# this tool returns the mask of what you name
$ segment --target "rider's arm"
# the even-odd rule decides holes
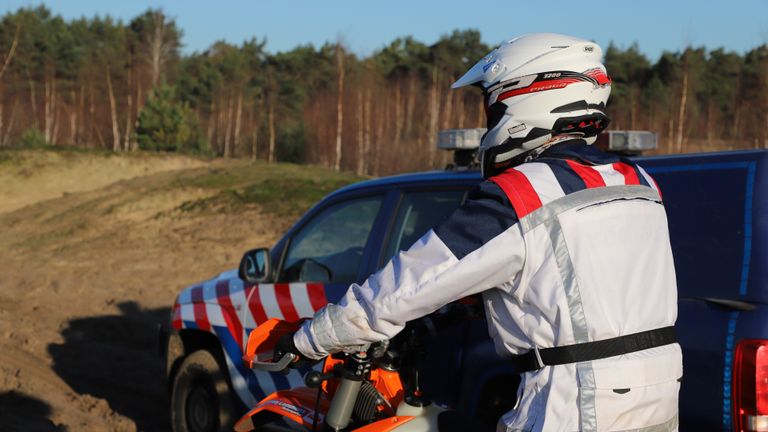
[[[517,217],[503,192],[494,183],[484,182],[476,193],[446,221],[427,233],[408,250],[398,254],[382,269],[371,276],[361,285],[353,284],[338,304],[330,304],[321,310],[297,332],[294,340],[298,349],[310,358],[319,358],[348,346],[361,345],[391,338],[401,330],[408,321],[424,316],[453,301],[495,287],[513,290],[525,258],[525,248]]]

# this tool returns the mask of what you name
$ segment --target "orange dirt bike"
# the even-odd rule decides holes
[[[313,370],[305,375],[305,387],[276,391],[262,400],[234,425],[237,432],[267,430],[277,421],[289,424],[289,430],[315,431],[392,432],[472,431],[473,425],[457,413],[432,403],[419,389],[417,363],[423,354],[421,341],[426,333],[434,332],[435,316],[412,322],[396,337],[391,340],[340,352],[324,358],[321,371]],[[247,342],[244,363],[253,369],[272,372],[285,370],[294,364],[295,355],[289,353],[278,359],[272,359],[272,351],[282,335],[293,333],[299,328],[300,322],[287,322],[272,318],[252,331]],[[262,361],[266,358],[276,361]]]

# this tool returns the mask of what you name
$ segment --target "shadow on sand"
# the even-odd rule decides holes
[[[72,320],[62,332],[64,344],[49,344],[48,350],[54,362],[53,370],[78,393],[89,394],[107,401],[112,410],[134,421],[139,431],[166,431],[170,429],[169,403],[163,362],[158,353],[157,325],[168,322],[170,308],[142,309],[135,301],[118,304],[121,313],[117,315],[105,315]]]
[[[51,408],[47,403],[15,391],[0,393],[0,430],[10,432],[18,432],[37,431],[41,432],[54,431],[66,431],[66,428],[54,425],[48,418],[51,413]]]

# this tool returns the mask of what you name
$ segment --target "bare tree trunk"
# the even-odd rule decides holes
[[[151,81],[153,86],[157,86],[160,82],[162,68],[164,61],[163,44],[165,33],[165,28],[164,15],[160,12],[155,12],[153,18],[153,25],[154,27],[151,39],[149,44],[150,54],[150,65]]]
[[[236,155],[241,144],[240,143],[241,123],[243,102],[242,89],[238,94],[235,120],[234,141],[234,151]]]
[[[130,151],[131,147],[130,143],[132,135],[131,131],[131,127],[133,98],[129,91],[127,98],[127,108],[126,113],[124,133],[125,133],[123,146],[123,150],[126,152]]]
[[[274,109],[274,103],[272,93],[269,96],[268,104],[269,108],[268,113],[268,122],[269,140],[269,144],[268,163],[275,163],[275,144],[276,138],[275,134]]]
[[[339,171],[342,157],[342,140],[343,118],[343,104],[344,82],[344,49],[342,48],[340,43],[337,43],[336,50],[338,76],[337,85],[338,83],[337,104],[337,117],[336,140],[336,147],[334,167],[335,171]]]
[[[135,119],[136,119],[134,124],[138,127],[139,114],[143,108],[143,91],[140,80],[136,78],[136,105],[135,114],[136,112]],[[137,141],[134,136],[132,144],[132,150],[138,149],[138,145]]]
[[[93,134],[91,133],[95,130],[99,135],[99,139],[101,143],[101,148],[104,148],[103,141],[95,121],[95,107],[93,86],[92,81],[90,86],[89,84],[89,97],[88,120],[89,130],[88,139],[87,143],[90,144]]]
[[[405,130],[405,136],[410,138],[413,133],[414,110],[415,104],[415,99],[417,91],[417,79],[409,74],[408,81],[408,88],[406,96]]]
[[[358,154],[357,155],[356,173],[359,175],[363,175],[364,163],[364,155],[363,157],[364,149],[364,107],[362,89],[358,87],[357,94],[357,108],[356,113]]]
[[[210,107],[210,113],[208,117],[207,128],[207,141],[213,146],[213,135],[215,127],[215,113],[216,105],[212,96]]]
[[[384,122],[379,116],[375,117],[378,119],[376,128],[375,132],[375,136],[372,143],[374,148],[375,157],[373,158],[374,162],[373,166],[371,170],[375,176],[379,176],[381,172],[381,163],[382,159],[381,150],[381,143],[384,139],[384,128],[385,124],[389,124],[389,110],[384,106],[385,116]]]
[[[0,82],[4,74],[7,69],[11,63],[15,53],[18,43],[21,26],[20,24],[17,24],[13,40],[10,48],[7,54],[3,63],[2,67],[0,67]]]
[[[457,122],[455,127],[460,128],[464,128],[465,116],[466,115],[464,102],[464,98],[462,92],[454,90],[456,97],[456,111],[458,115]]]
[[[764,102],[762,112],[763,110],[763,124],[762,128],[763,136],[763,148],[768,148],[768,59],[763,58],[762,63],[761,76],[762,74],[763,89],[762,94]],[[764,48],[764,50],[768,50],[768,48]]]
[[[707,108],[707,137],[706,139],[709,146],[713,145],[714,135],[715,131],[714,130],[714,125],[716,120],[715,117],[715,108],[714,103],[711,96],[709,98]]]
[[[445,98],[445,103],[442,110],[443,114],[442,129],[452,128],[451,122],[453,111],[453,94],[451,89],[448,89],[448,93],[446,93]],[[436,137],[431,137],[434,139]]]
[[[674,119],[672,113],[670,113],[668,124],[668,129],[667,133],[668,137],[668,153],[675,153],[675,146],[674,123]]]
[[[58,100],[57,96],[56,81],[54,77],[51,86],[51,119],[52,127],[50,143],[55,146],[59,142],[58,137],[59,128],[58,113]]]
[[[433,65],[431,79],[430,98],[429,121],[429,127],[428,140],[436,137],[438,125],[438,70],[437,65]],[[429,168],[434,167],[436,150],[435,146],[430,145],[428,149],[429,155]]]
[[[252,152],[251,157],[252,161],[256,161],[257,160],[258,152],[258,128],[254,128],[253,132],[252,143]]]
[[[399,146],[402,136],[403,123],[402,102],[401,98],[402,90],[399,82],[395,84],[395,97],[394,101],[395,119],[394,140],[393,146],[395,151],[399,151],[400,145]]]
[[[18,100],[16,100],[11,111],[6,132],[4,136],[2,136],[2,141],[0,141],[0,146],[4,146],[8,144],[10,137],[12,131],[15,123],[18,105],[19,105]]]
[[[36,100],[36,94],[35,83],[30,74],[29,70],[25,70],[27,77],[28,83],[30,90],[30,102],[33,112],[33,125],[36,129],[38,126],[38,116]]]
[[[52,75],[49,80],[47,77],[43,83],[44,87],[44,136],[47,143],[53,144],[53,138],[55,103],[55,79]]]
[[[72,109],[70,112],[70,137],[69,139],[72,145],[77,145],[78,127],[78,117],[81,111],[82,103],[77,103],[77,105],[72,107]],[[70,91],[70,96],[72,100],[74,105],[76,101],[82,100],[78,96],[74,89]]]
[[[51,141],[51,133],[52,129],[51,114],[51,99],[50,82],[47,78],[43,83],[44,96],[43,105],[43,111],[44,121],[43,125],[45,141],[49,144]]]
[[[109,68],[106,68],[106,76],[108,91],[108,95],[110,107],[111,118],[112,134],[113,141],[112,150],[117,153],[120,149],[120,135],[119,131],[115,98],[112,84],[111,75]]]
[[[233,102],[231,97],[228,97],[227,104],[226,118],[225,123],[226,123],[225,128],[224,153],[224,157],[228,158],[232,156],[231,142],[232,134],[232,118]]]
[[[263,103],[261,95],[260,94],[253,107],[250,111],[249,118],[249,122],[252,126],[252,138],[251,157],[252,161],[256,161],[258,153],[258,142],[261,123]],[[255,114],[255,112],[259,112],[257,116]],[[253,117],[257,117],[255,121]]]
[[[684,66],[684,70],[682,86],[682,92],[680,102],[677,129],[677,139],[676,146],[679,152],[683,152],[684,128],[685,113],[686,107],[688,87],[688,66]]]
[[[637,98],[638,89],[634,86],[630,86],[630,124],[631,130],[637,130],[637,102],[638,96]]]
[[[369,86],[365,93],[365,100],[363,105],[364,113],[364,132],[363,162],[363,167],[362,174],[369,174],[369,156],[371,144],[371,90]]]
[[[219,154],[223,155],[225,151],[226,143],[227,126],[225,120],[227,104],[225,102],[223,96],[218,103],[219,107],[217,115],[217,126],[216,133],[217,149],[219,150]]]

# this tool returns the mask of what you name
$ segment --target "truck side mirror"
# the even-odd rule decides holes
[[[272,277],[271,255],[268,248],[257,248],[246,252],[243,256],[239,266],[239,276],[243,281],[251,283],[260,283],[270,281]]]

